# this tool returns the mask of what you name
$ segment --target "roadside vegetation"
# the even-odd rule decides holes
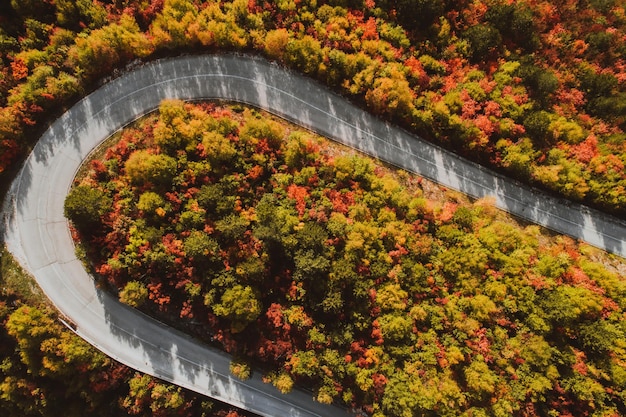
[[[180,114],[159,134],[149,127],[131,128],[100,164],[91,167],[93,177],[75,189],[67,205],[87,249],[103,245],[97,272],[118,289],[122,301],[197,330],[196,320],[206,324],[214,340],[247,361],[256,356],[277,369],[267,377],[282,391],[296,383],[317,384],[317,399],[359,404],[380,415],[624,415],[623,261],[503,216],[486,201],[474,202],[327,145],[317,138],[250,110],[165,103],[159,118]],[[626,216],[626,115],[625,7],[617,0],[233,0],[13,0],[0,2],[0,190],[4,190],[21,162],[49,122],[78,99],[126,69],[152,59],[184,53],[245,52],[264,56],[320,81],[375,114],[473,160],[564,197],[590,204],[621,217]],[[203,399],[112,363],[66,330],[6,253],[2,254],[0,409],[4,415],[112,414],[117,415],[211,415]],[[212,138],[189,137],[196,127],[174,134],[195,119],[215,133]],[[251,370],[244,361],[232,363],[233,373],[244,378]],[[160,285],[148,274],[160,265],[167,268]],[[232,154],[239,159],[232,174],[221,159]]]
[[[135,416],[242,417],[251,415],[233,410],[228,406],[132,370],[110,359],[88,344],[62,324],[61,319],[41,292],[32,278],[24,273],[6,250],[1,249],[0,259],[0,414],[6,416],[40,417],[75,416]]]
[[[453,1],[443,0],[279,0],[243,0],[225,1],[175,0],[129,1],[11,0],[0,7],[0,171],[10,169],[33,144],[46,121],[127,64],[174,54],[238,51],[260,54],[317,79],[373,112],[462,155],[573,200],[582,201],[621,216],[626,215],[625,128],[626,103],[625,12],[623,3],[613,0],[529,0],[514,2],[498,0]]]
[[[119,141],[93,160],[68,196],[65,207],[97,275],[117,292],[121,301],[218,343],[240,360],[232,364],[233,373],[243,378],[251,372],[245,360],[266,370],[267,380],[286,393],[296,384],[314,387],[319,402],[339,401],[375,416],[399,417],[417,415],[623,415],[626,411],[623,397],[626,386],[626,322],[626,261],[562,236],[554,236],[536,226],[521,224],[492,207],[488,200],[473,201],[401,171],[397,171],[254,109],[217,103],[186,104],[179,101],[164,101],[158,111],[119,133]]]

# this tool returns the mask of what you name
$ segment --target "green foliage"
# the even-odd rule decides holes
[[[541,110],[542,111],[533,112],[527,115],[523,122],[525,128],[533,142],[541,146],[553,143],[553,138],[551,130],[550,132],[551,117],[548,112]]]
[[[160,195],[156,193],[151,191],[147,191],[141,195],[137,204],[137,208],[143,211],[148,214],[156,214],[159,208],[163,209],[165,205],[165,201]]]
[[[121,302],[135,308],[141,307],[146,301],[148,297],[148,291],[145,285],[137,281],[130,281],[125,285],[123,289],[119,294],[119,298]]]
[[[255,320],[261,312],[261,304],[250,286],[235,285],[235,286],[226,290],[222,296],[219,303],[212,305],[212,309],[217,316],[228,317],[231,321],[231,328],[233,332],[241,332],[247,325]]]
[[[137,202],[136,220],[120,215],[111,219],[115,233],[110,233],[95,266],[113,283],[131,287],[144,276],[152,277],[144,309],[201,321],[235,354],[257,357],[273,370],[267,378],[284,392],[300,382],[314,386],[317,400],[327,402],[342,398],[376,408],[390,416],[425,414],[518,415],[524,403],[542,404],[547,413],[558,409],[564,391],[578,407],[610,410],[621,407],[619,381],[625,381],[620,358],[626,358],[626,345],[621,317],[626,291],[619,273],[609,271],[563,237],[552,238],[535,226],[524,227],[495,210],[488,199],[469,203],[464,198],[377,165],[369,159],[332,145],[256,111],[238,108],[230,123],[220,121],[220,115],[234,112],[222,106],[173,104],[172,112],[164,112],[155,124],[176,121],[178,131],[186,132],[203,125],[202,137],[212,136],[231,155],[227,164],[213,159],[201,176],[188,175],[190,165],[207,157],[207,149],[185,145],[168,151],[177,164],[170,190],[158,191],[155,184],[134,182],[128,171],[99,180],[117,184],[116,207],[126,199]],[[513,145],[505,138],[498,145],[511,168],[522,170],[539,155],[526,136]],[[486,100],[490,89],[473,80],[485,75],[476,70],[449,103],[462,114],[468,100]],[[561,149],[549,151],[541,168],[558,182],[577,170]],[[574,144],[577,130],[572,121],[538,109],[536,119],[546,118],[545,131],[557,140],[566,135]],[[128,145],[137,148],[119,163],[127,167],[134,154],[155,155],[147,124],[155,125],[154,118],[132,129],[149,133]],[[518,65],[499,68],[501,78],[513,77]],[[572,193],[585,192],[585,184],[569,179]],[[233,373],[245,377],[251,370],[233,362]],[[601,392],[598,386],[610,386],[614,393]]]
[[[151,46],[145,35],[141,33],[139,27],[134,19],[127,15],[123,15],[118,22],[113,23],[87,33],[83,31],[83,35],[77,38],[75,43],[68,52],[72,65],[78,68],[78,72],[90,77],[95,77],[107,74],[116,66],[133,57],[145,57],[151,52]]]
[[[280,123],[262,118],[248,117],[246,122],[241,129],[239,136],[243,140],[248,142],[255,143],[261,140],[266,141],[269,146],[274,149],[278,149],[284,136],[284,130]]]
[[[170,185],[176,173],[177,161],[173,158],[167,155],[161,154],[152,154],[145,151],[137,151],[132,153],[126,162],[124,167],[127,174],[130,178],[132,183],[138,185],[142,185],[148,183],[157,186],[166,186]]]
[[[547,69],[539,67],[534,63],[528,63],[520,66],[518,70],[518,74],[529,88],[533,95],[538,101],[541,106],[548,107],[552,94],[556,91],[559,86],[559,82],[555,74],[551,71]]]
[[[502,41],[500,32],[493,26],[486,24],[471,26],[462,36],[470,42],[470,57],[475,62],[479,62],[488,58],[497,51],[495,50],[500,47]]]
[[[86,185],[80,185],[71,189],[64,203],[64,215],[68,218],[78,227],[87,229],[101,222],[101,217],[108,213],[111,209],[112,202],[111,198],[99,189]]]
[[[338,169],[328,168],[318,143],[307,139],[287,149],[276,136],[265,145],[261,134],[251,134],[239,143],[233,139],[245,124],[205,108],[192,111],[181,103],[172,103],[172,117],[164,125],[144,130],[160,145],[151,155],[167,155],[175,161],[152,161],[152,169],[135,162],[135,183],[110,178],[123,173],[127,158],[122,152],[105,162],[107,183],[97,187],[116,202],[107,210],[106,242],[92,245],[112,257],[100,266],[122,283],[137,275],[161,276],[177,288],[150,286],[150,305],[162,312],[207,317],[212,312],[182,304],[200,297],[220,302],[223,293],[238,284],[253,288],[262,303],[258,334],[248,325],[237,343],[271,358],[283,358],[327,343],[346,360],[311,361],[307,377],[319,382],[318,400],[331,401],[342,385],[344,399],[372,405],[373,413],[393,415],[517,415],[532,409],[538,414],[623,414],[623,337],[619,318],[626,303],[619,267],[610,272],[589,256],[561,256],[576,250],[553,242],[531,227],[517,234],[482,206],[433,201],[420,192],[408,195],[391,183],[381,187],[376,168],[336,157]],[[97,77],[108,76],[134,59],[184,50],[199,52],[220,48],[261,50],[283,63],[325,82],[380,114],[457,151],[511,170],[523,180],[531,179],[562,195],[623,211],[626,204],[621,135],[625,121],[622,67],[624,20],[616,1],[604,0],[559,5],[557,14],[542,6],[516,2],[376,1],[374,9],[360,1],[251,3],[244,1],[200,3],[183,0],[147,3],[117,2],[12,0],[1,5],[0,42],[4,59],[0,69],[0,170],[6,169],[33,142],[33,127],[95,85]],[[147,414],[153,400],[167,413],[180,403],[175,389],[141,389],[128,399],[126,411]],[[86,407],[45,408],[54,402],[46,390],[33,405],[12,409],[6,415],[30,415],[39,407],[54,415],[85,411]],[[6,398],[33,398],[27,380],[6,378]],[[466,370],[483,362],[498,379],[492,392],[489,378],[466,384]],[[270,320],[263,308],[274,303],[285,304],[284,311],[301,312],[298,326],[278,314]],[[129,218],[141,205],[149,216],[136,223]],[[571,295],[575,302],[567,308],[553,307]],[[229,344],[228,318],[219,317]],[[262,332],[277,343],[255,342]],[[91,210],[89,221],[103,216],[98,210]],[[315,331],[307,326],[305,317],[315,320]],[[184,259],[187,251],[195,254],[193,262]],[[403,325],[393,316],[408,317]]]
[[[493,2],[489,6],[485,18],[502,33],[505,38],[509,38],[523,49],[529,52],[532,51],[540,46],[540,42],[532,12],[530,8],[524,4],[519,3]]]
[[[406,28],[418,28],[422,30],[427,28],[431,25],[436,22],[439,17],[444,13],[445,1],[441,0],[399,0],[394,2],[390,2],[387,7],[392,6],[396,11],[398,20]],[[387,2],[383,0],[382,4],[385,5]]]
[[[105,7],[99,3],[95,3],[91,0],[55,0],[54,4],[56,8],[56,19],[59,24],[67,27],[78,26],[76,23],[81,22],[92,29],[98,28],[104,26],[107,22],[107,13]]]
[[[289,64],[306,74],[316,74],[322,61],[322,49],[320,43],[314,38],[306,34],[302,39],[294,39],[289,41],[285,47],[284,58]]]

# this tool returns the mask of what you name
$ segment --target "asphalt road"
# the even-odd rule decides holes
[[[222,55],[218,56],[189,56],[150,63],[111,81],[79,102],[49,127],[40,140],[12,185],[3,206],[4,241],[23,267],[32,273],[46,294],[60,311],[73,322],[76,333],[111,357],[133,368],[264,416],[334,416],[349,415],[346,410],[313,402],[310,393],[298,391],[284,395],[261,381],[259,374],[244,382],[231,378],[228,369],[229,357],[207,347],[123,305],[97,288],[76,257],[67,222],[63,215],[63,203],[78,167],[94,148],[113,133],[137,118],[157,108],[162,99],[173,98],[192,100],[218,98],[252,104],[383,160],[475,197],[493,196],[497,206],[520,217],[626,257],[626,226],[624,222],[585,207],[549,197],[460,158],[373,117],[309,79],[287,71],[262,59],[242,56]]]

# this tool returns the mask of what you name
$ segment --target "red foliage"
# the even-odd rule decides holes
[[[325,193],[326,197],[330,200],[333,205],[333,211],[343,214],[348,214],[349,208],[355,204],[355,196],[353,191],[349,191],[345,190],[339,191],[335,189],[328,189]]]
[[[306,200],[309,196],[309,192],[307,188],[302,186],[299,186],[295,184],[290,184],[287,189],[288,196],[296,201],[296,210],[298,211],[300,218],[304,215],[306,207]]]
[[[19,146],[16,141],[8,139],[0,141],[0,174],[15,161],[20,152]]]
[[[363,29],[363,33],[360,37],[364,40],[379,40],[379,35],[377,29],[375,18],[371,17],[365,22],[361,26]]]
[[[482,355],[487,363],[492,362],[493,358],[491,351],[491,341],[487,337],[487,328],[483,327],[476,331],[473,339],[466,341],[467,346],[473,350],[475,354],[479,354]]]
[[[28,75],[28,68],[22,59],[16,59],[10,63],[12,75],[15,81],[18,81],[23,79],[27,77]]]
[[[575,157],[579,162],[586,164],[590,162],[594,157],[598,155],[598,140],[594,134],[590,134],[584,141],[576,145],[571,146],[570,151],[571,155]]]
[[[378,320],[374,320],[372,324],[372,328],[371,337],[376,345],[381,345],[385,342],[384,341]]]
[[[379,373],[374,373],[371,377],[373,384],[373,389],[376,395],[379,397],[384,393],[385,387],[388,381],[388,379],[383,375]]]
[[[451,220],[455,213],[458,206],[459,205],[448,201],[444,203],[442,210],[439,216],[439,220],[443,222],[447,222]]]
[[[155,283],[151,283],[147,285],[149,292],[149,299],[153,301],[156,304],[163,310],[170,302],[172,298],[168,295],[163,293],[162,290],[163,284],[161,283],[153,284]]]
[[[256,165],[250,169],[248,173],[248,178],[253,181],[258,179],[259,178],[263,175],[264,171],[263,167],[259,166],[260,165]]]

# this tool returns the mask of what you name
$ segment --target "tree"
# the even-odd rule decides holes
[[[246,380],[250,378],[251,374],[251,369],[249,364],[243,361],[239,360],[231,360],[229,368],[231,373],[238,378],[242,380]]]
[[[422,30],[426,29],[436,22],[439,17],[443,15],[445,7],[445,0],[384,0],[379,3],[389,8],[396,9],[397,18],[406,30],[411,30],[413,29]]]
[[[290,392],[293,388],[294,382],[292,378],[286,372],[282,372],[272,378],[272,383],[281,393],[286,394]]]
[[[547,294],[543,303],[543,307],[556,326],[573,327],[579,320],[597,318],[602,309],[602,303],[600,297],[589,290],[581,287],[576,287],[568,285],[560,285],[552,290]]]
[[[540,46],[540,40],[538,36],[533,17],[532,10],[527,6],[519,3],[491,2],[485,16],[486,20],[493,25],[502,33],[504,37],[508,38],[514,42],[520,47],[529,52],[534,50]]]
[[[157,214],[157,211],[159,208],[163,210],[165,204],[165,200],[158,194],[149,190],[148,192],[142,193],[137,204],[137,208],[143,212],[148,215],[152,215]]]
[[[289,41],[289,34],[287,30],[283,28],[278,29],[267,32],[265,39],[264,49],[268,56],[275,59],[282,59],[287,45]]]
[[[502,40],[500,32],[494,27],[488,24],[480,24],[472,26],[463,33],[463,37],[469,41],[470,45],[470,57],[475,62],[480,62],[486,60],[501,47]]]
[[[112,204],[111,198],[99,189],[86,185],[80,185],[71,189],[64,203],[64,215],[68,218],[78,227],[85,232],[89,232],[91,227],[101,222],[103,216],[111,210]]]
[[[170,185],[176,173],[177,165],[177,161],[173,158],[167,155],[161,154],[153,154],[143,150],[138,150],[131,154],[125,164],[126,173],[134,185],[145,185],[150,184],[156,186],[165,186]]]
[[[53,8],[54,2],[47,0],[10,0],[10,4],[12,8],[18,15],[23,16],[30,16],[39,17],[48,16],[52,14],[54,9]]]
[[[233,242],[239,240],[247,230],[250,223],[249,220],[237,214],[231,214],[216,222],[215,227],[222,235],[226,240]]]
[[[380,325],[380,329],[384,341],[386,342],[395,343],[400,342],[408,338],[411,334],[413,323],[412,319],[404,315],[396,314],[385,314],[379,318]]]
[[[404,75],[397,66],[391,66],[388,70],[384,71],[374,82],[373,89],[368,90],[365,97],[368,104],[375,113],[382,114],[403,119],[408,119],[415,108],[413,102],[415,95]]]
[[[220,247],[217,241],[208,234],[202,231],[196,231],[191,232],[187,238],[183,241],[183,246],[186,256],[190,257],[196,265],[203,265],[210,261],[214,261],[219,259],[219,255]]]
[[[15,311],[9,318],[6,324],[7,333],[16,339],[20,350],[20,356],[23,363],[35,374],[39,372],[41,365],[41,353],[40,346],[44,341],[52,336],[57,328],[51,317],[38,308],[26,306],[22,306]]]
[[[173,49],[182,48],[188,45],[189,41],[187,31],[189,27],[197,18],[198,14],[198,10],[191,0],[166,0],[162,10],[153,21],[150,30],[151,35],[155,38],[155,42],[158,46]]]
[[[68,53],[71,65],[78,68],[88,77],[95,77],[103,75],[108,75],[115,66],[126,60],[137,57],[144,57],[152,53],[152,48],[146,36],[140,30],[134,19],[127,15],[122,15],[119,21],[92,31],[87,36],[79,37]]]
[[[125,286],[119,294],[119,298],[121,302],[130,306],[137,308],[142,306],[148,298],[148,291],[145,285],[140,282],[136,281],[129,281]]]
[[[218,316],[228,318],[231,322],[231,330],[235,333],[242,331],[247,325],[257,319],[261,311],[262,306],[261,303],[250,286],[235,285],[224,292],[219,303],[212,306],[213,312]]]
[[[240,131],[239,136],[241,140],[254,144],[261,140],[265,140],[271,149],[277,149],[280,147],[284,134],[284,129],[282,125],[275,121],[264,118],[258,119],[253,117],[249,117]]]
[[[496,375],[489,367],[482,356],[477,355],[468,367],[465,368],[464,373],[466,383],[468,388],[472,394],[478,396],[478,398],[483,398],[494,393],[498,379]]]
[[[89,0],[55,0],[54,4],[56,8],[56,14],[57,22],[61,25],[72,28],[80,28],[81,25],[85,25],[92,29],[103,27],[107,22],[107,13],[105,7],[99,3]]]
[[[306,74],[317,74],[319,67],[322,62],[322,48],[319,41],[309,35],[305,35],[302,39],[295,39],[288,42],[285,49],[284,58],[288,63]]]
[[[542,147],[553,143],[554,138],[550,130],[550,126],[552,119],[550,113],[541,109],[540,111],[531,112],[527,114],[523,121],[524,128],[534,143]]]

